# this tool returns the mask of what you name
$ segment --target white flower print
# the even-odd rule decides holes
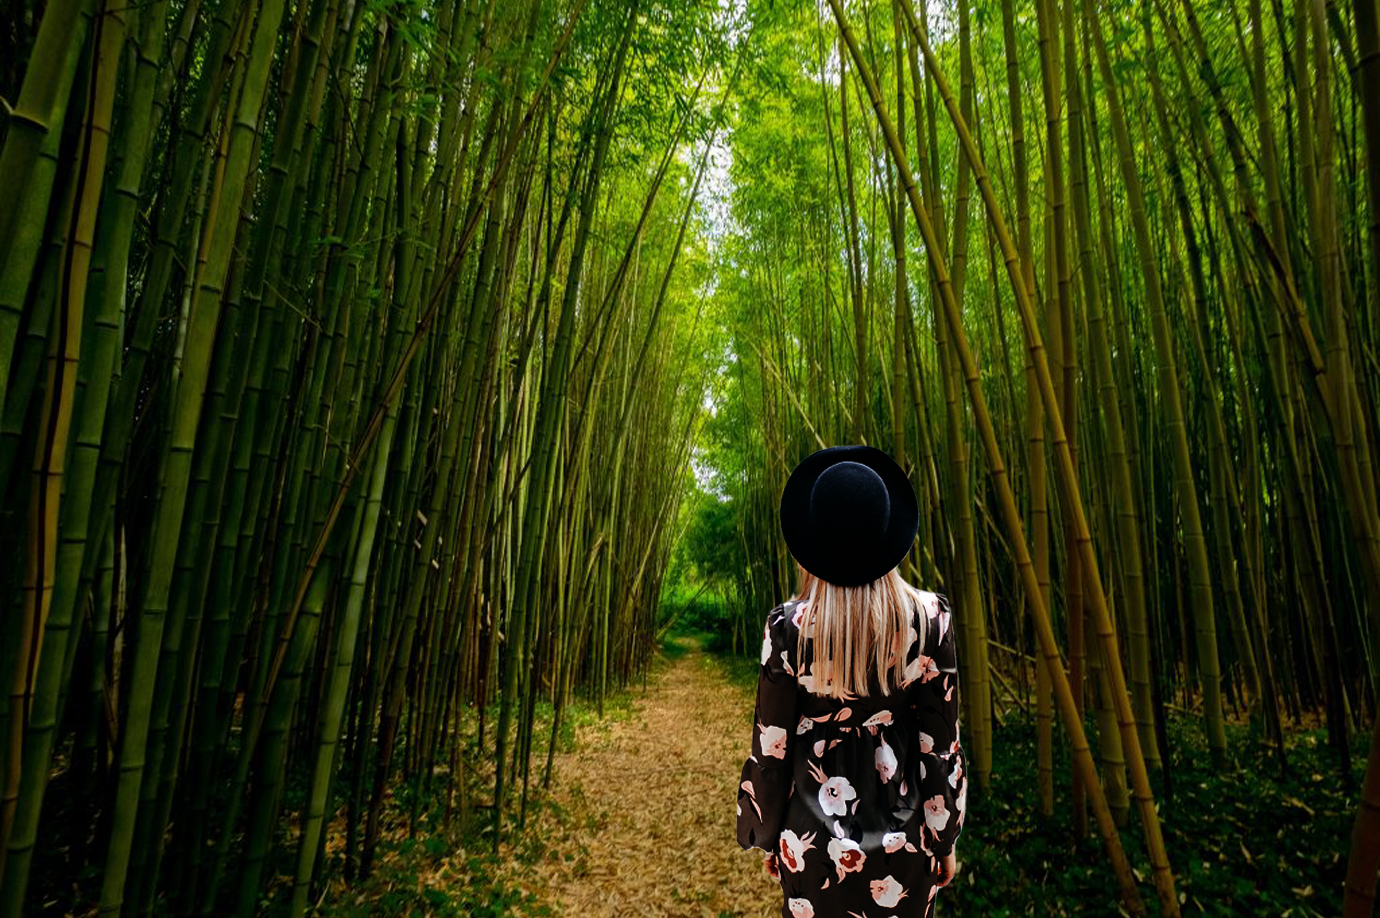
[[[795,674],[794,670],[788,660],[788,651],[784,650],[780,652],[783,670],[790,675],[794,676]]]
[[[771,655],[772,648],[772,644],[769,632],[765,632],[761,652],[761,664],[766,665]]]
[[[961,761],[955,763],[949,778],[949,782],[953,788],[957,789],[963,773],[963,767]]]
[[[929,753],[933,751],[934,745],[934,739],[928,734],[922,731],[919,733],[920,749],[921,753]]]
[[[790,898],[788,902],[788,906],[793,918],[814,918],[815,913],[813,906],[808,899],[802,898]]]
[[[871,881],[870,888],[873,899],[880,905],[889,908],[895,907],[907,893],[893,876],[889,875],[883,879]]]
[[[784,759],[786,748],[787,734],[784,728],[773,725],[764,726],[758,723],[758,728],[760,732],[760,744],[763,754],[780,759]]]
[[[883,836],[883,844],[884,850],[888,853],[893,853],[905,847],[906,843],[906,837],[904,832],[893,832],[887,833]]]
[[[902,687],[906,686],[918,679],[923,683],[937,676],[940,672],[933,658],[922,654],[918,655],[916,659],[908,662],[903,674]]]
[[[894,751],[883,736],[875,754],[876,768],[883,783],[887,782],[896,774],[898,763]]]
[[[936,794],[924,802],[925,817],[927,826],[936,833],[941,831],[946,827],[950,814],[941,795]]]
[[[780,850],[780,861],[790,872],[799,872],[804,869],[804,852],[815,848],[811,842],[817,833],[810,833],[803,837],[798,836],[793,830],[785,829],[781,834],[779,846]]]
[[[893,716],[890,710],[881,710],[867,719],[862,724],[863,727],[873,727],[884,724],[889,724],[893,722]]]
[[[902,675],[902,688],[908,686],[918,678],[923,669],[923,664],[924,656],[922,653],[916,660],[907,662]]]
[[[796,729],[796,735],[801,735],[809,731],[813,726],[814,722],[810,717],[802,715]]]
[[[834,815],[845,815],[847,811],[847,802],[856,799],[857,793],[845,776],[834,776],[823,783],[818,793],[821,808],[827,813]]]
[[[827,851],[836,868],[839,881],[843,880],[846,873],[861,870],[867,857],[859,844],[851,839],[847,838],[835,838],[830,841]]]
[[[845,777],[828,777],[816,763],[810,761],[807,766],[813,778],[821,784],[818,794],[820,804],[825,813],[837,816],[847,815],[847,801],[857,799],[857,792]],[[839,832],[840,837],[845,833]]]

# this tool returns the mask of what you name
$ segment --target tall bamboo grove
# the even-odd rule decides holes
[[[995,726],[1026,707],[1036,722],[1040,808],[1070,807],[1075,834],[1097,833],[1126,912],[1176,914],[1175,852],[1164,843],[1152,783],[1171,756],[1165,709],[1186,710],[1217,764],[1248,754],[1286,763],[1285,735],[1318,709],[1345,770],[1351,735],[1372,732],[1342,900],[1346,918],[1370,916],[1380,855],[1380,473],[1380,31],[1375,0],[936,0],[747,0],[370,0],[18,0],[0,14],[0,621],[0,914],[237,915],[312,909],[328,876],[369,876],[405,790],[413,826],[437,798],[452,836],[495,847],[521,829],[572,699],[603,700],[645,670],[662,625],[657,608],[694,455],[713,464],[734,518],[729,570],[736,646],[751,648],[763,614],[793,587],[775,504],[793,464],[819,446],[866,441],[888,450],[912,475],[922,519],[905,575],[950,597],[964,646],[964,736],[979,793],[990,781]],[[1152,868],[1139,882],[1120,841],[1134,819]]]
[[[978,789],[989,782],[993,722],[1028,707],[1038,726],[1041,807],[1070,806],[1076,833],[1097,828],[1129,914],[1146,914],[1115,828],[1138,818],[1161,914],[1178,914],[1172,850],[1165,850],[1150,779],[1166,762],[1165,708],[1188,710],[1211,757],[1270,756],[1285,768],[1284,733],[1317,709],[1348,772],[1348,739],[1375,724],[1380,596],[1375,456],[1380,432],[1380,311],[1380,47],[1374,2],[1148,0],[1134,5],[1084,0],[822,0],[760,13],[773,26],[733,134],[733,226],[723,242],[732,266],[723,283],[734,362],[725,383],[736,412],[713,426],[744,458],[729,491],[742,510],[739,641],[747,643],[763,609],[793,588],[793,568],[775,531],[775,500],[792,466],[817,447],[860,440],[885,448],[907,468],[921,504],[920,536],[903,570],[919,584],[949,594],[965,652],[964,735]],[[1344,903],[1347,916],[1369,916],[1380,858],[1380,729],[1357,803]],[[1068,793],[1056,793],[1056,722],[1071,752]],[[1232,748],[1226,725],[1249,723],[1249,746]]]
[[[644,670],[653,650],[662,580],[707,378],[698,195],[727,94],[731,50],[721,10],[587,0],[414,2],[166,0],[57,2],[7,5],[0,160],[0,639],[0,914],[256,915],[269,889],[290,915],[304,915],[327,875],[365,876],[373,869],[394,788],[443,796],[445,819],[468,844],[497,845],[525,820],[531,783],[547,779],[565,705],[579,692],[597,701]]]

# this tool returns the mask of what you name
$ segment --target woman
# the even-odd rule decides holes
[[[933,915],[935,893],[956,873],[954,844],[963,824],[967,788],[965,760],[959,743],[959,697],[955,634],[946,597],[907,585],[897,568],[914,541],[919,519],[915,495],[903,471],[887,454],[871,446],[838,446],[812,453],[793,471],[783,491],[780,512],[783,535],[800,571],[798,593],[769,612],[765,626],[751,753],[744,766],[738,796],[737,836],[741,847],[766,851],[766,869],[781,882],[785,918],[886,918],[897,915]]]

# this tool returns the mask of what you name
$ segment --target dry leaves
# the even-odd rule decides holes
[[[567,812],[559,821],[546,807],[534,830],[544,836],[548,854],[534,886],[553,914],[597,918],[676,916],[680,918],[722,918],[729,915],[762,918],[780,913],[780,887],[765,871],[759,852],[742,850],[736,842],[736,790],[743,762],[749,750],[752,699],[743,688],[730,684],[712,659],[695,649],[661,669],[627,720],[579,729],[575,753],[557,754],[552,795]]]

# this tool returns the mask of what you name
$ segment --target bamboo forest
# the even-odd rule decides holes
[[[952,602],[970,795],[955,877],[926,916],[1374,916],[1380,859],[1380,9],[1370,0],[4,0],[0,24],[0,916],[193,916],[764,916],[782,913],[779,882],[733,839],[733,800],[750,743],[764,620],[799,584],[777,515],[786,477],[807,454],[838,443],[879,446],[905,470],[919,501],[920,527],[900,574]]]

